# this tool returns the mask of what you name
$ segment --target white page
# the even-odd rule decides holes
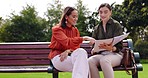
[[[126,34],[114,37],[113,45],[117,44],[117,43],[126,38],[129,34],[130,33],[126,33]]]
[[[117,44],[119,42],[125,38],[130,34],[128,33],[123,35],[122,35],[114,37],[114,38],[107,39],[99,40],[95,40],[94,51],[95,52],[97,52],[105,50],[106,49],[101,49],[98,47],[99,45],[104,43],[108,44],[112,43],[113,40],[113,45]]]

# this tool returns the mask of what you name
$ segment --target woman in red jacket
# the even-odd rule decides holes
[[[93,38],[87,37],[80,37],[79,31],[78,30],[75,26],[78,19],[78,13],[76,9],[72,7],[66,7],[62,16],[60,23],[53,27],[52,30],[52,34],[51,43],[49,47],[50,49],[51,47],[50,55],[49,53],[49,58],[50,58],[55,68],[61,71],[73,72],[72,73],[72,78],[88,78],[89,68],[88,62],[87,59],[87,52],[82,48],[80,48],[80,44],[85,40],[93,40]]]

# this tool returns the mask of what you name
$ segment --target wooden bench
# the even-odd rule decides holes
[[[56,70],[53,66],[49,59],[48,60],[48,55],[50,51],[49,47],[47,46],[51,43],[49,42],[14,42],[12,43],[0,43],[0,73],[14,73],[33,72],[45,72],[52,73],[53,77],[52,75],[53,78],[58,78],[58,73],[61,71]],[[137,71],[142,71],[143,69],[142,64],[140,64],[140,59],[139,54],[138,52],[134,52],[134,57],[136,61],[137,68]],[[129,47],[132,51],[133,49],[133,44],[131,39],[126,39],[128,40],[124,40],[123,43],[124,47]],[[85,42],[80,46],[83,48],[88,51],[88,56],[91,56],[90,52],[91,50],[91,46],[86,42]],[[114,71],[125,71],[125,69],[123,67],[119,66],[115,67],[114,66]],[[137,74],[132,75],[132,78],[138,78],[138,72],[135,73]],[[133,67],[130,67],[127,69],[133,71]]]

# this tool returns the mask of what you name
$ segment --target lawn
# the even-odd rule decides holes
[[[52,78],[51,72],[50,74],[46,73],[0,73],[0,78]],[[148,64],[143,64],[143,71],[140,71],[139,74],[139,78],[148,78],[147,74],[148,76]],[[115,71],[115,78],[131,78],[131,75],[127,75],[125,71]],[[71,73],[65,72],[62,73],[62,71],[59,75],[59,78],[71,78]],[[102,76],[102,72],[101,71],[101,76]],[[102,78],[104,77],[100,77]]]

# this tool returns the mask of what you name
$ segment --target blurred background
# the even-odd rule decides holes
[[[100,21],[97,10],[98,6],[102,3],[107,2],[112,6],[113,10],[113,12],[112,17],[120,22],[123,27],[123,29],[125,33],[130,32],[130,35],[127,37],[132,39],[134,44],[134,51],[138,51],[139,52],[142,59],[141,61],[144,63],[148,63],[147,58],[148,60],[148,1],[146,0],[95,0],[70,0],[72,1],[66,0],[5,0],[0,2],[1,9],[0,16],[0,42],[46,42],[50,42],[51,36],[51,29],[54,25],[58,23],[61,16],[63,10],[65,6],[72,6],[78,9],[79,15],[79,17],[77,25],[76,25],[80,32],[81,36],[91,36],[93,30],[95,26],[97,26]]]

